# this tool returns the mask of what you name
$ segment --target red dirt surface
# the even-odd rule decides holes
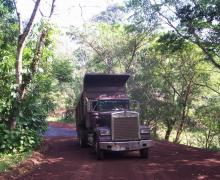
[[[14,178],[20,180],[45,180],[49,179],[56,180],[121,180],[175,180],[183,179],[181,180],[208,179],[220,179],[220,152],[217,153],[204,150],[166,142],[155,141],[154,147],[151,150],[149,159],[141,159],[138,152],[131,152],[122,154],[114,153],[105,153],[105,159],[101,161],[96,160],[95,155],[91,148],[80,149],[77,139],[69,137],[66,138],[62,137],[57,137],[55,138],[49,138],[45,139],[46,150],[42,159],[38,161],[33,168],[31,168],[25,173],[17,174],[17,177],[13,176],[7,176],[6,179],[10,179]]]
[[[148,159],[140,159],[138,152],[134,152],[123,154],[108,153],[103,161],[99,161],[95,159],[95,155],[90,148],[84,149],[80,149],[77,140],[72,138],[55,138],[51,139],[47,139],[50,145],[49,151],[45,161],[30,172],[18,178],[20,180],[29,180],[34,179],[41,180],[50,179],[57,180],[61,179],[84,180],[143,180],[150,179],[154,180],[159,179],[175,180],[182,179],[190,180],[191,179],[220,179],[220,153],[209,152],[196,148],[192,148],[181,145],[178,145],[166,142],[155,142],[155,146],[151,149],[150,158]]]

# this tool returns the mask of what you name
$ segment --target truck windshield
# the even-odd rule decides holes
[[[129,108],[129,100],[100,100],[98,103],[99,112],[100,111],[111,111],[124,110],[128,110]]]

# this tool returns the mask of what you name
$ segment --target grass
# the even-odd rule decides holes
[[[189,146],[201,148],[205,148],[204,145],[205,138],[201,132],[199,130],[195,131],[191,131],[187,129],[188,130],[183,131],[180,137],[180,144],[188,145]],[[159,127],[157,133],[159,139],[164,139],[165,135],[165,130],[166,130],[164,126],[163,125],[159,125]],[[210,148],[214,150],[219,150],[220,148],[218,141],[218,137],[216,136],[215,136],[212,144],[214,145]],[[171,134],[169,140],[170,142],[174,142],[174,140],[176,136],[176,130],[174,129]]]
[[[28,151],[30,152],[17,153],[13,154],[0,154],[0,172],[6,172],[9,168],[14,167],[21,162],[25,160],[31,156],[32,155],[32,151]]]
[[[56,122],[60,120],[60,117],[54,117],[50,116],[49,117],[48,116],[46,120],[48,121],[55,122]]]
[[[61,117],[55,117],[49,116],[48,118],[47,116],[47,121],[58,122],[72,123],[75,122],[74,118],[66,118],[59,116]]]

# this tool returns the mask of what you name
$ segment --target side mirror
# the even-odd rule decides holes
[[[92,112],[97,111],[98,105],[98,101],[96,100],[88,100],[87,103],[87,110],[88,112]]]

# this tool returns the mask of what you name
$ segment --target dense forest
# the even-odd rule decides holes
[[[38,147],[47,128],[47,118],[50,113],[59,108],[74,109],[81,89],[83,76],[86,72],[105,73],[128,73],[132,76],[128,84],[128,92],[131,98],[140,103],[140,117],[142,122],[150,125],[153,137],[194,146],[211,149],[218,149],[220,145],[220,63],[220,0],[162,0],[158,1],[142,0],[128,0],[123,3],[110,6],[104,11],[96,15],[81,27],[71,26],[65,29],[61,29],[51,19],[56,9],[56,0],[50,1],[49,13],[45,14],[38,8],[42,0],[36,0],[32,13],[27,21],[22,20],[15,0],[0,0],[0,143],[0,153],[14,153],[26,151]],[[74,46],[71,52],[58,53],[58,40],[60,36],[65,36]],[[42,14],[37,22],[35,17],[37,13]],[[74,121],[74,117],[68,115],[67,119]]]

